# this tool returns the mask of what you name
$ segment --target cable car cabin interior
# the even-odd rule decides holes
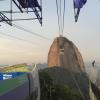
[[[17,0],[23,9],[24,8],[30,8],[37,7],[41,12],[41,8],[37,0]]]

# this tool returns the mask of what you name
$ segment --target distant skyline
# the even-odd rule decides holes
[[[0,23],[1,24],[0,29],[0,33],[4,33],[23,39],[32,42],[33,44],[23,41],[11,38],[7,36],[0,34],[0,65],[5,64],[3,65],[10,64],[14,64],[27,62],[25,63],[37,63],[41,62],[42,63],[47,62],[47,57],[50,46],[52,43],[54,39],[54,38],[58,36],[58,28],[57,24],[58,24],[57,20],[56,5],[56,0],[43,0],[43,24],[42,28],[41,26],[37,20],[33,21],[27,21],[13,22],[13,23],[21,26],[27,29],[37,33],[41,35],[51,39],[52,40],[47,40],[25,32],[17,29],[6,24]],[[64,35],[76,45],[81,53],[84,61],[87,62],[92,62],[95,58],[96,62],[100,62],[100,45],[99,47],[100,39],[100,1],[98,0],[87,0],[87,1],[86,5],[82,8],[80,13],[78,22],[76,24],[74,21],[73,2],[73,0],[66,0],[66,7],[65,24]],[[8,1],[10,0],[4,0],[5,4],[3,6],[3,1],[0,1],[0,10],[6,10],[8,6]],[[21,17],[19,16],[17,15],[17,17]]]

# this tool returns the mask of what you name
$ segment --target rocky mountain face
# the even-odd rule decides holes
[[[82,70],[84,70],[84,63],[81,55],[77,47],[70,41],[66,38],[64,37],[57,37],[52,44],[50,48],[50,50],[48,54],[48,66],[51,67],[56,66],[63,67],[67,69],[75,72],[76,70],[76,72]]]
[[[77,92],[80,92],[80,94],[83,98],[83,100],[90,100],[89,91],[89,80],[85,72],[84,71],[85,68],[83,60],[81,54],[78,49],[74,44],[74,43],[67,39],[68,38],[62,37],[57,37],[52,44],[49,51],[48,56],[48,65],[51,70],[49,70],[50,74],[52,77],[54,81],[55,82],[60,84],[64,84],[72,89]]]

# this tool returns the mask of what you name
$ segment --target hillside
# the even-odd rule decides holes
[[[70,71],[69,73],[66,69],[59,67],[54,67],[52,68],[47,68],[43,70],[40,71],[45,71],[49,74],[52,79],[54,83],[54,84],[63,85],[68,87],[72,90],[78,92],[79,92],[79,89],[80,87],[81,93],[82,91],[82,95],[85,95],[83,96],[87,99],[85,100],[90,100],[89,95],[89,81],[86,75],[87,74],[81,73],[73,73],[73,77]],[[79,87],[79,88],[78,88],[76,84],[75,79],[77,82]],[[74,75],[75,81],[73,78]]]

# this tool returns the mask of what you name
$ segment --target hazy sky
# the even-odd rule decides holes
[[[43,0],[43,26],[40,25],[37,20],[33,21],[26,21],[14,22],[14,23],[39,34],[46,37],[51,39],[52,40],[47,40],[28,33],[17,29],[6,24],[1,23],[0,32],[1,33],[5,33],[31,42],[31,43],[11,38],[12,37],[5,36],[1,34],[0,35],[0,64],[13,64],[26,62],[29,63],[35,62],[36,63],[41,62],[45,62],[47,61],[47,57],[50,46],[54,38],[58,36],[58,26],[56,8],[56,0]],[[78,23],[75,23],[74,21],[73,4],[73,0],[66,0],[66,8],[65,23],[64,36],[65,36],[69,39],[75,43],[75,44],[79,49],[82,55],[85,62],[90,62],[95,59],[98,62],[100,62],[100,1],[98,0],[87,0],[87,2],[86,4],[81,11]],[[9,9],[9,0],[5,0],[4,2],[2,1],[0,1],[0,10],[4,10]],[[13,15],[13,17],[17,16],[22,18],[23,17],[22,13],[21,16],[17,15]],[[28,16],[34,16],[34,14],[30,15]],[[14,5],[13,7],[16,9]]]

